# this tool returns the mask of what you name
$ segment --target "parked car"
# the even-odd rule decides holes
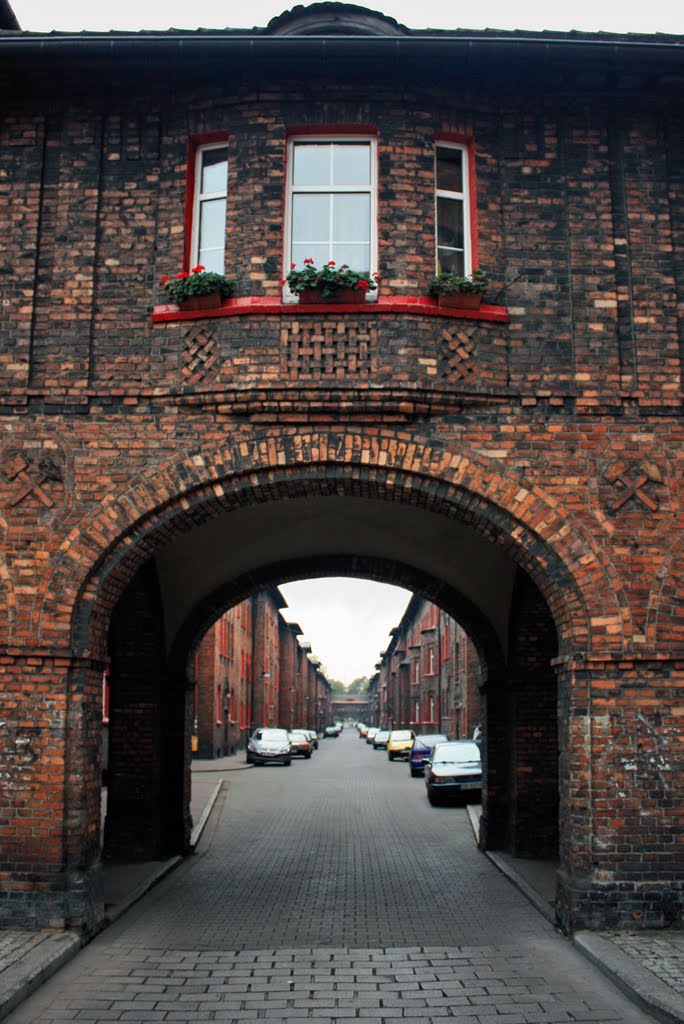
[[[393,760],[396,758],[408,758],[413,744],[414,734],[411,730],[391,730],[387,744],[388,759]]]
[[[324,730],[324,738],[337,738],[339,735],[339,731],[335,725],[327,725]]]
[[[448,742],[449,738],[446,734],[440,733],[422,733],[415,736],[409,755],[409,764],[411,776],[415,777],[423,775],[425,765],[428,761],[434,747],[438,743]]]
[[[372,744],[374,736],[378,731],[378,727],[371,727],[367,730],[366,737],[366,744]]]
[[[305,730],[299,730],[306,733],[309,737],[312,745],[312,749],[318,749],[319,743],[318,734],[316,730],[303,729]]]
[[[290,730],[288,736],[290,743],[292,756],[302,756],[306,759],[311,758],[312,748],[312,744],[309,735],[303,730]]]
[[[248,764],[260,765],[278,762],[290,767],[291,761],[291,746],[286,729],[265,727],[255,730],[248,742],[246,758]]]
[[[359,735],[359,737],[365,739],[367,734],[368,726],[364,723],[359,723],[357,727]]]
[[[471,740],[460,740],[437,744],[434,748],[425,770],[425,780],[428,798],[431,804],[435,805],[447,799],[461,796],[466,797],[481,793],[482,781],[482,767],[479,746]]]
[[[386,749],[390,734],[390,730],[378,730],[373,737],[372,744],[374,749]]]

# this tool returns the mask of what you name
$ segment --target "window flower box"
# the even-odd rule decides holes
[[[221,308],[223,301],[223,296],[218,291],[205,295],[192,296],[178,301],[179,308],[184,311]]]
[[[352,304],[365,302],[367,292],[377,290],[377,274],[367,276],[361,272],[353,270],[346,264],[337,267],[335,261],[331,261],[319,269],[315,267],[313,259],[309,258],[303,260],[303,269],[297,269],[296,264],[292,264],[290,271],[280,284],[287,286],[292,294],[298,295],[301,304],[323,303]]]
[[[235,282],[216,272],[206,271],[202,265],[198,265],[189,272],[185,271],[178,273],[173,279],[166,275],[161,276],[160,283],[166,293],[167,297],[184,311],[221,308],[223,300],[229,298],[234,292]]]
[[[430,282],[429,293],[437,298],[438,306],[473,310],[479,310],[483,294],[489,286],[489,279],[484,271],[477,269],[471,275],[465,276],[450,272],[443,272],[439,274]]]
[[[438,306],[445,307],[476,310],[480,308],[482,297],[481,293],[471,292],[456,292],[452,293],[439,293],[437,297]]]
[[[300,305],[313,304],[333,303],[340,304],[364,304],[366,299],[366,291],[352,288],[340,288],[336,293],[329,295],[324,295],[321,288],[305,288],[299,294],[299,301]]]

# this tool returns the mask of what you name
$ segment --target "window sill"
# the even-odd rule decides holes
[[[295,303],[285,303],[269,297],[247,296],[228,300],[219,308],[208,310],[181,311],[177,305],[169,304],[154,307],[151,317],[152,322],[157,323],[251,315],[278,315],[299,316],[341,313],[359,315],[408,314],[444,318],[507,323],[509,318],[506,306],[482,305],[477,311],[438,306],[433,299],[423,296],[380,296],[374,301],[369,301],[362,305],[329,303],[306,305]]]

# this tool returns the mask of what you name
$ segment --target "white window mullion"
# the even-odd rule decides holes
[[[347,263],[355,270],[365,270],[370,276],[376,269],[377,254],[376,225],[376,164],[374,139],[352,136],[335,139],[328,136],[290,140],[287,185],[289,198],[286,207],[284,278],[293,262],[300,268],[304,258],[313,258],[317,267],[333,261],[340,265]],[[296,210],[295,196],[328,196],[328,208],[312,215],[324,218],[320,231],[314,231],[319,243],[314,243],[310,224],[306,220],[306,206],[302,200],[299,205],[301,212]],[[349,200],[346,210],[334,197],[345,196],[366,196],[365,207]],[[363,152],[368,164],[351,152],[353,147]],[[289,302],[295,298],[285,287],[284,299]],[[373,301],[378,293],[369,292],[366,300]],[[303,252],[307,244],[311,244],[312,252]],[[348,179],[340,182],[334,180],[336,175]],[[326,153],[316,152],[316,147],[324,148]]]
[[[218,143],[199,147],[196,152],[191,245],[191,266],[202,264],[209,270],[223,273],[225,261],[225,214],[227,202],[228,170],[227,147],[225,143]],[[220,188],[205,189],[205,174],[211,158],[216,158],[217,176],[221,180],[212,184],[220,184]],[[214,224],[209,225],[211,204],[215,204]],[[207,238],[207,231],[202,228],[211,228],[214,238]]]
[[[469,174],[468,151],[466,146],[454,143],[440,142],[435,147],[435,236],[436,272],[451,271],[465,275],[473,273],[470,230],[469,189]],[[444,161],[447,152],[458,153],[460,165],[460,188],[448,188],[440,187],[440,153]],[[445,241],[443,236],[446,225],[440,215],[440,200],[448,204],[453,204],[450,213],[454,220],[458,220],[462,237],[462,244],[449,246]]]

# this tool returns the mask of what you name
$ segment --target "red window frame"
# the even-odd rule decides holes
[[[462,146],[466,149],[468,161],[468,179],[467,186],[469,201],[470,251],[472,270],[479,268],[479,253],[477,203],[476,158],[475,142],[473,136],[457,133],[437,133],[434,138],[435,148],[441,143],[449,143]]]
[[[185,233],[182,271],[190,272],[193,227],[194,197],[195,199],[197,151],[204,146],[223,143],[228,144],[229,134],[223,131],[208,133],[194,134],[189,137],[187,147],[185,204],[184,213]]]

